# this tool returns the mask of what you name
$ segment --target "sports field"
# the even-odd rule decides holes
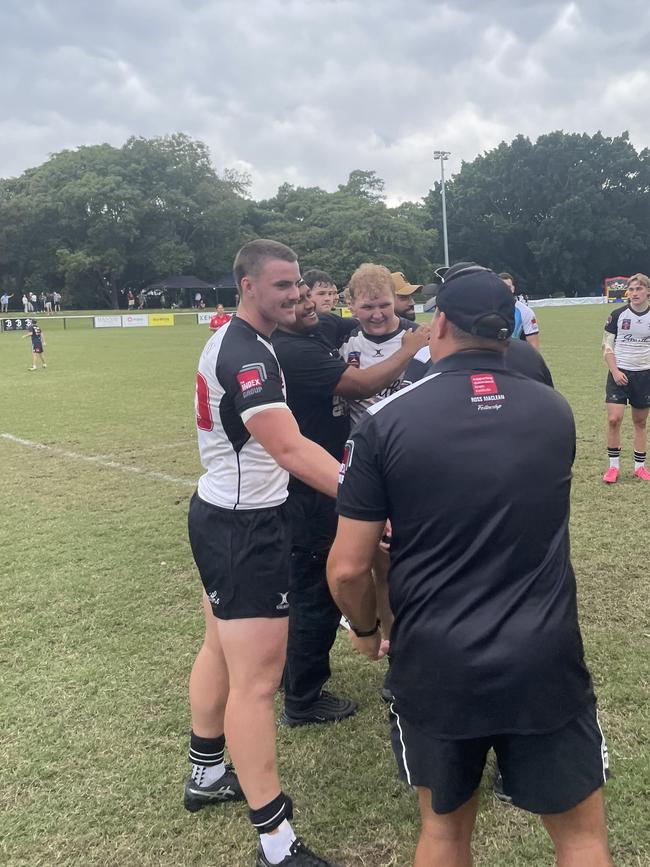
[[[244,805],[210,808],[191,816],[182,806],[189,724],[186,681],[203,633],[199,584],[186,537],[187,504],[200,469],[194,437],[193,384],[196,361],[209,332],[188,318],[172,328],[111,329],[61,328],[42,317],[48,369],[31,372],[30,342],[15,334],[0,334],[0,663],[0,863],[30,867],[60,865],[245,867],[253,863],[255,842]],[[599,348],[606,307],[541,308],[542,347],[557,386],[574,407],[578,433],[572,513],[572,540],[587,658],[596,683],[613,776],[607,788],[611,840],[616,867],[650,866],[650,619],[649,561],[650,485],[632,478],[631,423],[624,420],[621,482],[609,489],[600,481],[606,465],[603,396],[605,369]],[[341,630],[335,653],[332,691],[359,698],[361,709],[355,718],[333,726],[278,730],[282,779],[296,806],[296,827],[314,849],[337,859],[344,867],[410,865],[416,837],[416,806],[413,794],[397,781],[387,736],[386,711],[378,695],[385,668],[353,655]],[[486,776],[474,847],[477,867],[552,864],[551,849],[537,821],[492,799]]]

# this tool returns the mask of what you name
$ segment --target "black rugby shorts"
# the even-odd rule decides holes
[[[616,384],[611,373],[608,373],[606,384],[606,403],[623,404],[629,403],[631,407],[638,409],[650,408],[650,369],[633,371],[623,370],[628,379],[628,384],[620,386]]]
[[[287,617],[289,612],[290,529],[285,505],[263,510],[226,510],[204,501],[195,492],[191,500],[188,518],[189,538],[194,558],[215,616],[220,619],[272,618]]]
[[[506,793],[511,797],[514,805],[535,814],[555,814],[565,812],[578,804],[603,785],[608,775],[608,752],[597,714],[595,703],[591,703],[569,723],[554,732],[536,735],[501,734],[483,738],[456,740],[437,739],[426,734],[403,719],[393,703],[390,710],[391,738],[400,777],[413,786],[431,789],[433,812],[443,814],[453,812],[469,800],[480,784],[489,748],[495,750]]]

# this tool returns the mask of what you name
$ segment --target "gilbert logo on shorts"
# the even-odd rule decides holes
[[[247,398],[261,393],[264,382],[267,378],[265,367],[263,363],[244,365],[237,375],[237,379],[244,397]]]
[[[279,592],[280,602],[276,606],[276,610],[287,610],[289,607],[288,597],[289,593],[288,591],[286,592]]]
[[[470,376],[473,393],[476,396],[490,395],[498,393],[498,388],[493,375],[491,374],[475,374]]]

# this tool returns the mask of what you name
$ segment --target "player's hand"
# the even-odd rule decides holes
[[[381,647],[382,643],[381,631],[378,629],[374,635],[362,638],[355,635],[353,631],[349,632],[352,645],[356,651],[366,656],[370,659],[375,661],[381,659],[385,654]]]
[[[612,375],[614,380],[616,384],[620,386],[624,386],[628,384],[628,379],[626,375],[623,371],[617,369]]]
[[[402,340],[402,348],[407,350],[412,356],[429,343],[430,329],[429,325],[422,325],[413,331],[409,330],[404,333]]]

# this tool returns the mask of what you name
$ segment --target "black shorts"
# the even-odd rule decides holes
[[[37,345],[32,345],[32,352],[35,353],[39,354],[43,353],[43,348],[42,344],[35,344]]]
[[[632,371],[622,370],[628,378],[628,385],[617,385],[610,371],[607,377],[606,386],[606,403],[623,404],[629,403],[631,407],[638,409],[650,408],[650,369]]]
[[[271,618],[287,617],[289,612],[290,532],[285,505],[270,509],[237,511],[224,509],[203,501],[196,492],[191,499],[188,521],[190,543],[205,591],[211,603],[214,616],[220,619]]]
[[[505,790],[516,806],[536,814],[553,814],[565,812],[578,804],[603,785],[608,775],[608,752],[597,714],[595,703],[591,703],[570,722],[555,732],[537,735],[502,734],[483,738],[460,740],[436,739],[414,727],[401,717],[393,704],[390,712],[392,745],[397,761],[400,777],[413,786],[431,789],[433,811],[440,814],[450,813],[468,801],[480,783],[489,749],[494,747]]]

